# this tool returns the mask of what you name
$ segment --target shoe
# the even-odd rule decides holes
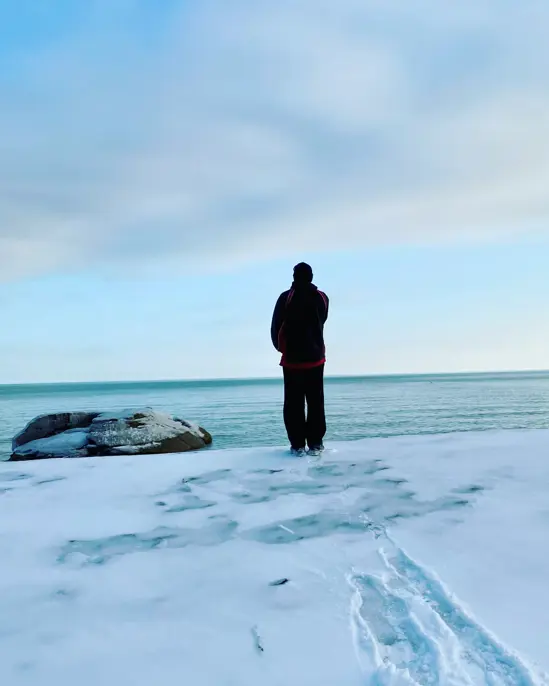
[[[296,448],[292,447],[290,451],[293,456],[299,457],[303,457],[306,453],[305,448]]]
[[[322,452],[324,449],[323,443],[319,445],[314,445],[309,447],[308,454],[311,456],[319,456]]]

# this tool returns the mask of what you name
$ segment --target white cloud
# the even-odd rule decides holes
[[[380,243],[489,238],[546,228],[549,215],[549,87],[546,77],[549,48],[542,29],[549,19],[549,10],[534,0],[517,3],[489,0],[448,5],[429,0],[418,2],[361,0],[281,2],[246,0],[181,3],[161,26],[148,27],[141,2],[108,3],[102,0],[67,39],[13,60],[10,79],[1,84],[6,103],[0,110],[0,274],[5,278],[87,265],[174,261],[186,262],[268,257],[315,244],[321,250]]]

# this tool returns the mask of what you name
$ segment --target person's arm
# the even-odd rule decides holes
[[[273,345],[277,351],[281,352],[279,348],[279,338],[280,330],[283,324],[285,309],[285,303],[287,294],[283,293],[278,299],[274,309],[271,326],[271,339]]]
[[[329,299],[327,295],[323,292],[322,291],[318,291],[322,301],[323,322],[325,323],[326,322],[328,318],[329,306]]]

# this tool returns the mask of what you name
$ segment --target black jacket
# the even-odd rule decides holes
[[[328,316],[329,298],[314,285],[309,283],[302,284],[294,283],[291,289],[281,294],[276,304],[273,315],[271,330],[271,337],[273,345],[282,355],[281,365],[289,367],[304,368],[321,364],[325,361],[324,326]]]

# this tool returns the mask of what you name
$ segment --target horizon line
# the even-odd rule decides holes
[[[228,382],[262,382],[282,381],[282,376],[257,376],[259,377],[178,378],[118,380],[97,380],[25,382],[0,382],[0,388],[13,387],[21,387],[75,385],[120,385],[125,384],[129,385],[140,384],[182,384]],[[467,371],[439,372],[405,372],[349,374],[343,374],[325,375],[326,380],[378,379],[404,377],[412,378],[417,377],[466,376],[530,374],[538,374],[549,373],[549,369],[530,369]]]

